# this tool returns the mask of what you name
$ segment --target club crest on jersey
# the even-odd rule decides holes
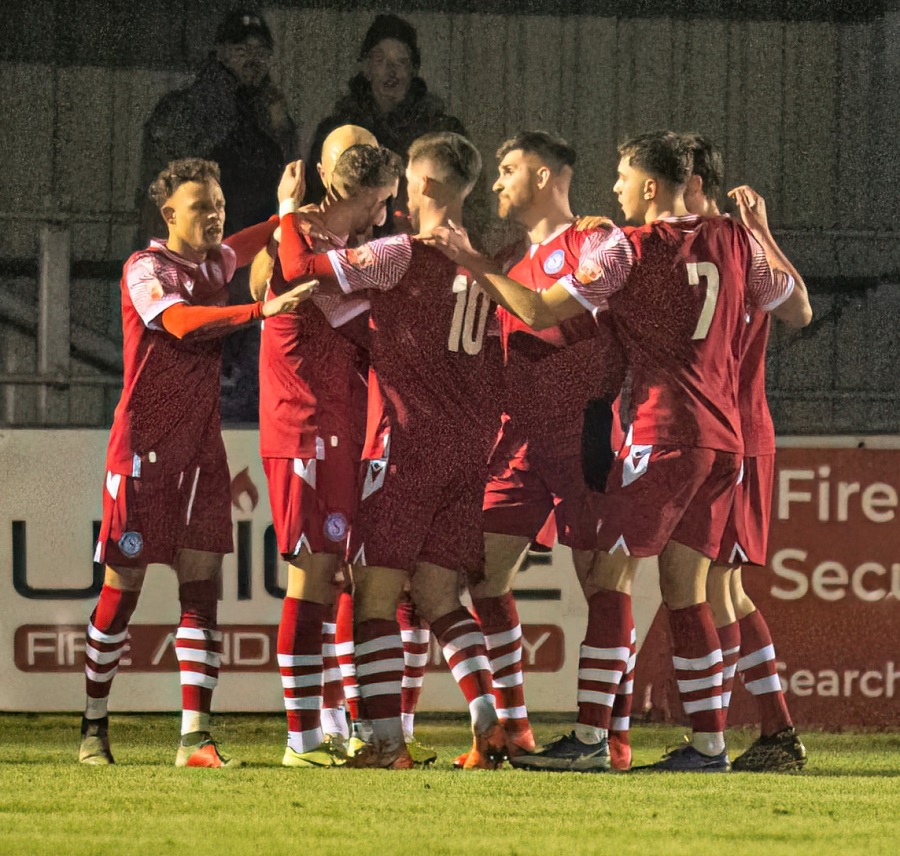
[[[134,531],[126,531],[120,538],[117,543],[122,554],[127,558],[135,558],[140,555],[143,548],[143,539],[141,533]]]
[[[370,247],[364,245],[360,247],[348,249],[346,253],[348,261],[356,268],[363,269],[373,266],[376,260],[374,253]]]
[[[340,512],[333,512],[328,514],[325,520],[323,528],[325,536],[332,542],[342,542],[346,537],[348,527],[347,520],[344,514]]]
[[[565,254],[562,249],[558,249],[545,259],[543,267],[544,272],[549,275],[554,275],[562,269],[565,259]]]

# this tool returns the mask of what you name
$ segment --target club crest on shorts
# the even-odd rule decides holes
[[[340,512],[333,512],[328,514],[325,520],[323,528],[325,536],[331,541],[336,542],[342,542],[346,537],[348,527],[347,520],[344,514]]]
[[[565,255],[563,249],[558,249],[545,259],[543,267],[544,272],[549,275],[553,275],[557,273],[562,269],[565,259]]]
[[[124,556],[128,558],[136,558],[141,552],[143,548],[143,539],[141,533],[134,531],[126,531],[117,542],[119,549]]]

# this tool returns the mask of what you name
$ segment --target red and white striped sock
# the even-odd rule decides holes
[[[633,685],[636,660],[636,633],[632,622],[630,634],[629,655],[622,680],[619,685],[612,706],[609,730],[610,736],[616,736],[621,744],[629,744],[630,719],[633,703]]]
[[[603,590],[592,595],[588,602],[588,622],[585,638],[581,647],[578,674],[578,715],[576,731],[581,739],[592,735],[598,741],[610,726],[613,705],[629,660],[631,635],[633,624],[631,596],[621,592]]]
[[[483,633],[477,622],[467,610],[462,606],[432,622],[432,630],[442,648],[445,660],[468,703],[474,732],[485,733],[498,722],[492,686],[492,678]]]
[[[793,725],[777,672],[775,651],[768,625],[757,608],[739,621],[741,638],[740,653],[737,668],[746,689],[755,697],[759,710],[762,734],[768,736]]]
[[[485,637],[486,649],[492,672],[492,687],[496,705],[498,718],[510,736],[522,735],[531,732],[525,701],[522,662],[522,630],[514,596],[511,591],[498,597],[474,599],[473,605]]]
[[[323,666],[322,648],[323,644],[322,627],[327,608],[322,604],[285,596],[277,640],[277,655],[287,719],[288,744],[295,752],[304,753],[312,750],[323,742],[320,713],[322,704]]]
[[[344,709],[344,695],[341,670],[338,662],[336,650],[336,622],[335,617],[337,605],[326,607],[326,619],[322,625],[323,689],[323,705],[321,713],[321,723],[324,734],[339,735],[346,740],[350,736]]]
[[[375,742],[381,747],[389,749],[402,744],[404,740],[400,713],[401,685],[404,665],[402,640],[397,622],[383,619],[371,619],[357,624],[355,631],[355,645],[356,669],[361,701],[372,730]]]
[[[112,681],[117,671],[121,657],[128,649],[128,624],[138,603],[139,591],[127,591],[104,585],[87,627],[85,645],[85,674],[86,694],[85,719],[100,719],[108,715],[108,698]]]
[[[182,735],[198,732],[209,732],[212,695],[217,684],[221,660],[223,636],[217,628],[217,610],[218,588],[216,580],[203,580],[184,583],[179,586],[179,599],[181,607],[181,617],[175,640],[175,653],[179,663],[182,694]]]
[[[711,611],[707,602],[676,610],[668,610],[673,643],[673,660],[680,697],[685,714],[689,717],[693,732],[692,744],[700,751],[712,755],[724,752],[724,738],[725,716],[722,707],[722,655]]]
[[[344,696],[351,719],[355,722],[360,719],[359,700],[359,691],[354,654],[353,607],[351,594],[343,591],[338,598],[336,617],[335,646],[337,660],[340,668]]]
[[[414,719],[419,698],[421,694],[425,671],[427,664],[430,639],[430,631],[427,625],[419,616],[413,604],[409,601],[403,601],[398,605],[397,616],[404,648],[404,668],[401,693],[401,716],[404,734],[409,740],[414,734]]]
[[[739,625],[736,621],[716,629],[723,658],[722,707],[726,723],[734,683],[736,667],[740,653],[741,634]]]

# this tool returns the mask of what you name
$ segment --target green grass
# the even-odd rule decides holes
[[[193,854],[276,854],[280,856],[384,854],[576,854],[581,853],[710,854],[900,853],[900,736],[893,734],[804,734],[811,759],[803,775],[594,775],[531,773],[509,770],[462,773],[449,768],[454,756],[468,747],[466,727],[459,718],[421,718],[417,736],[441,752],[436,768],[406,772],[284,769],[279,766],[284,736],[281,716],[217,716],[215,729],[226,751],[247,761],[246,767],[219,771],[173,768],[178,719],[172,715],[113,716],[111,730],[117,766],[94,769],[76,764],[78,717],[71,715],[0,715],[0,854],[89,854],[93,856]],[[680,739],[681,729],[642,726],[633,732],[636,763],[649,763]],[[732,757],[752,741],[751,732],[729,733]],[[544,720],[535,729],[543,741],[562,730],[562,723]]]

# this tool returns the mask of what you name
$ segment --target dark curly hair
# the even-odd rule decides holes
[[[204,183],[208,181],[220,182],[220,170],[217,163],[199,158],[186,158],[172,161],[161,171],[149,188],[149,196],[156,206],[160,209],[182,184],[190,182]]]
[[[339,179],[341,186],[350,194],[365,188],[379,188],[387,186],[399,179],[403,172],[403,164],[399,155],[385,147],[362,144],[355,144],[347,148],[339,157],[334,167],[332,182]]]

